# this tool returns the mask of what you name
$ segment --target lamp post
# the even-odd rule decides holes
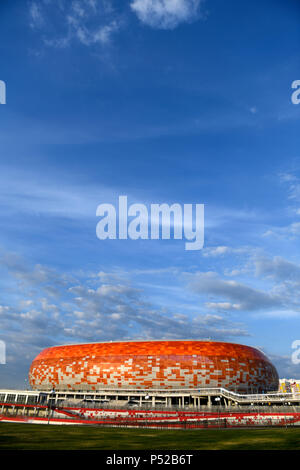
[[[49,399],[48,402],[48,410],[49,408],[48,417],[48,424],[50,424],[50,416],[52,408],[52,397],[53,397],[55,393],[55,390],[54,387],[50,393]]]

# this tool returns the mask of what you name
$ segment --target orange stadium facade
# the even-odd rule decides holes
[[[180,340],[167,341],[141,341],[107,342],[56,346],[45,349],[33,360],[29,373],[29,380],[32,388],[36,390],[63,390],[94,391],[108,389],[131,389],[136,390],[159,389],[167,390],[184,389],[200,389],[216,387],[220,387],[240,393],[261,393],[279,390],[279,380],[277,371],[270,361],[260,350],[250,347],[233,343],[206,341]]]

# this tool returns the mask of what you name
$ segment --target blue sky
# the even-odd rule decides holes
[[[244,343],[263,349],[277,367],[281,377],[300,377],[300,367],[291,363],[292,341],[299,339],[300,311],[300,158],[300,106],[291,103],[292,82],[300,78],[300,7],[298,1],[176,0],[63,0],[9,1],[0,2],[0,79],[6,82],[8,102],[0,107],[0,337],[7,347],[7,365],[0,365],[0,387],[23,387],[31,361],[45,347],[57,344],[107,340],[177,338],[206,338]],[[96,207],[102,203],[116,204],[119,195],[127,195],[129,203],[205,204],[205,245],[202,251],[186,251],[182,240],[99,240],[96,236]]]

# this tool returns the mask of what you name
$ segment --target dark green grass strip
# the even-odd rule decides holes
[[[7,423],[0,423],[0,449],[57,450],[94,450],[98,449],[107,450],[141,450],[145,449],[178,450],[183,449],[198,450],[271,450],[275,449],[282,450],[300,450],[300,428],[273,428],[259,429],[175,430],[131,429],[73,426],[19,424]]]

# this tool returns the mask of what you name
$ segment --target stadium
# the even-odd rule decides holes
[[[214,426],[221,416],[227,426],[254,425],[267,423],[279,425],[288,422],[300,425],[300,396],[299,383],[280,380],[276,369],[263,352],[253,347],[225,342],[184,340],[155,340],[151,341],[126,341],[63,345],[46,348],[33,360],[29,370],[29,382],[32,390],[0,390],[0,420],[47,422],[52,420],[54,424],[86,424],[121,425],[125,422],[130,426],[184,426],[203,427],[205,423]]]
[[[131,389],[135,390],[160,389],[164,390],[177,389],[201,389],[215,387],[220,387],[231,391],[249,393],[258,393],[278,390],[278,375],[275,368],[263,353],[256,349],[237,344],[203,341],[142,341],[84,344],[52,347],[42,351],[33,362],[30,369],[29,378],[32,389],[47,390],[99,390],[108,388]]]

